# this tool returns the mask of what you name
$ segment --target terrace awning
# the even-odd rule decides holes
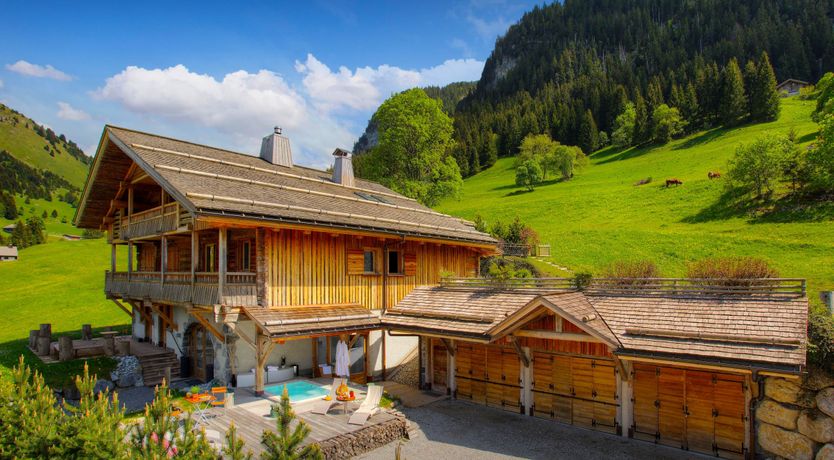
[[[255,307],[247,307],[243,309],[246,315],[256,322],[259,328],[271,338],[275,339],[346,333],[380,328],[380,319],[376,314],[367,308],[358,304],[338,304],[333,305],[295,306],[265,308]]]

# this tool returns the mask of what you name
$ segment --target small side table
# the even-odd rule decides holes
[[[355,397],[343,398],[337,396],[336,399],[343,404],[345,416],[349,419],[348,408],[348,404],[356,399]]]

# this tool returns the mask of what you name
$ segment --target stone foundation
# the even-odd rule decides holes
[[[383,446],[403,438],[408,439],[408,421],[403,417],[399,416],[394,419],[383,423],[366,427],[356,431],[331,438],[319,443],[323,454],[326,459],[348,459]]]
[[[757,453],[760,458],[769,458],[778,457],[795,460],[834,460],[834,377],[818,372],[812,372],[801,381],[770,377],[765,378],[764,393],[755,406],[755,419],[757,438]]]

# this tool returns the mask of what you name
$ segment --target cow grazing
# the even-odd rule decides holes
[[[721,177],[721,173],[716,171],[709,171],[708,173],[708,177],[710,180],[713,179],[717,179]]]
[[[672,185],[682,185],[683,183],[680,179],[674,178],[670,179],[666,179],[665,184],[665,185],[667,188],[671,186]]]

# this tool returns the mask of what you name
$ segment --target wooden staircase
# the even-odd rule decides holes
[[[143,378],[145,386],[152,386],[159,385],[165,377],[165,369],[170,366],[171,376],[172,379],[179,377],[180,367],[180,361],[174,351],[168,348],[158,347],[149,344],[141,343],[137,344],[135,341],[132,345],[132,353],[136,355],[141,365]]]

